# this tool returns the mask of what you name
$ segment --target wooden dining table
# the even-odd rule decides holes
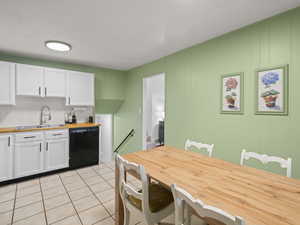
[[[219,208],[233,215],[243,217],[247,225],[300,225],[300,181],[298,180],[249,167],[235,164],[215,158],[210,157],[197,153],[167,146],[164,146],[145,151],[140,151],[123,155],[126,160],[140,164],[144,166],[149,176],[169,189],[171,184],[176,184],[190,193],[193,197],[201,200],[206,204]],[[123,205],[118,191],[119,173],[117,163],[116,165],[116,172],[115,221],[116,225],[123,225],[124,218]]]

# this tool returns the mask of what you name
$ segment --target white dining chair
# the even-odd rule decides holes
[[[172,184],[171,188],[173,194],[175,206],[175,225],[190,225],[191,218],[186,218],[192,215],[185,212],[192,210],[194,215],[195,213],[205,221],[211,219],[218,222],[218,224],[231,225],[246,225],[246,222],[242,218],[237,216],[233,216],[226,212],[218,208],[208,205],[204,204],[201,200],[193,198],[189,193],[179,187],[176,184]]]
[[[292,160],[291,158],[285,159],[280,157],[274,156],[269,156],[265,154],[261,154],[254,152],[248,152],[244,149],[243,148],[241,155],[240,161],[240,165],[244,165],[244,161],[253,158],[259,161],[264,164],[266,164],[272,162],[276,162],[280,164],[281,168],[287,169],[286,170],[286,175],[287,177],[291,177],[292,175]]]
[[[200,150],[202,149],[206,150],[207,154],[208,152],[209,157],[212,157],[213,150],[214,146],[214,144],[206,144],[194,141],[187,139],[185,143],[185,150],[189,150],[189,148],[194,147]]]
[[[149,182],[149,178],[143,166],[128,161],[119,155],[117,155],[117,159],[118,167],[120,172],[119,179],[119,191],[123,202],[124,208],[124,225],[129,225],[130,213],[134,211],[140,213],[143,218],[148,225],[153,225],[158,223],[173,213],[174,213],[174,205],[172,193],[168,190],[159,184]],[[134,173],[141,180],[142,186],[141,190],[139,190],[129,182],[127,182],[126,176],[129,171]]]

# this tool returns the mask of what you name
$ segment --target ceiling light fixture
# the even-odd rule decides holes
[[[46,41],[45,44],[46,47],[50,49],[55,51],[66,52],[71,50],[72,48],[73,47],[69,44],[64,42],[58,41]]]

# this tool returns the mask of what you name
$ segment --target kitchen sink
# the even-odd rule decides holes
[[[45,128],[60,127],[65,126],[65,124],[46,124],[44,125],[36,125],[22,126],[18,126],[17,125],[16,130],[21,130],[32,129],[41,128]]]

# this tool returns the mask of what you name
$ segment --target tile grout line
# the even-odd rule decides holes
[[[115,189],[115,187],[113,186],[108,182],[108,180],[102,176],[102,175],[97,173],[97,171],[95,171],[112,189]],[[112,170],[112,172],[115,172],[110,168],[109,169],[111,169]],[[95,170],[94,168],[93,168]],[[108,167],[107,167],[108,168]],[[114,178],[115,179],[115,178]],[[111,180],[112,180],[112,179]]]
[[[37,200],[32,202],[31,202],[24,205],[20,206],[14,209],[17,209],[15,210],[21,209],[28,206],[39,202],[41,200]],[[32,195],[39,193],[38,192],[34,193],[30,194]],[[24,197],[29,197],[29,195],[25,196]],[[21,198],[17,198],[19,199],[23,198],[23,196]]]
[[[108,179],[107,179],[102,176],[104,174],[97,173],[97,171],[95,171],[107,184],[113,188],[116,188],[112,186],[108,181]],[[112,169],[108,167],[106,167],[112,170],[112,172],[114,172],[113,169]],[[95,170],[94,167],[93,170]],[[111,178],[111,180],[112,180],[112,179]]]
[[[17,190],[27,189],[32,188],[34,186],[40,185],[38,184],[34,184],[26,187],[20,188]],[[20,198],[28,197],[30,195],[38,193],[40,191],[35,191],[35,192],[23,195],[24,196],[20,196]],[[18,183],[15,184],[18,186]]]
[[[27,217],[25,217],[16,221],[17,222],[18,222],[29,219],[30,218],[42,213],[43,212],[38,212],[36,213],[35,213]]]
[[[45,207],[44,199],[44,195],[41,183],[41,182],[40,178],[39,181],[41,192],[42,202],[44,213],[46,224],[47,225],[48,225],[48,220]]]
[[[110,184],[108,179],[104,178],[101,174],[99,174],[100,178],[101,176],[103,180],[110,186],[114,189],[115,189],[115,186],[114,186]],[[113,169],[109,167],[106,168],[108,168],[114,173],[115,172],[114,169]],[[115,176],[114,179],[115,181]],[[110,180],[112,180],[111,178]],[[97,171],[96,170],[96,172],[97,172]]]
[[[35,213],[29,216],[23,218],[16,221],[14,222],[19,222],[23,220],[26,220],[37,215],[41,213],[42,212],[39,212]],[[31,204],[34,204],[39,203],[37,202],[33,203]],[[16,210],[20,209],[21,208],[17,208]],[[31,205],[30,203],[29,205]]]
[[[67,194],[74,209],[79,220],[82,225],[83,225],[83,223],[76,208],[75,207],[75,206],[70,196],[68,191],[65,186],[61,177],[60,176],[59,174],[59,178]],[[77,173],[75,170],[74,171]],[[66,218],[68,218],[67,216]]]
[[[12,213],[11,224],[12,225],[13,224],[15,209],[16,202],[17,194],[18,187],[16,183],[15,194],[15,196],[14,201]]]
[[[77,191],[85,187],[83,186],[84,187],[80,187],[74,188],[76,189],[68,190],[67,188],[65,189],[69,192]],[[70,183],[69,182],[69,184],[70,184]]]
[[[76,214],[73,215],[64,217],[50,224],[51,225],[55,224],[62,221],[75,215]],[[56,207],[57,208],[63,206],[67,205],[71,202],[66,202],[68,203],[65,203]],[[53,209],[48,210],[50,211],[56,208],[51,208]]]
[[[16,210],[21,209],[25,207],[30,206],[30,205],[39,203],[39,201],[31,203],[30,203],[21,207],[17,208],[16,209],[14,204],[13,215],[14,216]],[[39,213],[35,213],[27,217],[25,217],[16,221],[17,222],[24,220],[26,220],[41,213],[42,212],[37,212]],[[22,196],[21,198],[29,196],[29,194],[25,196]],[[17,200],[17,197],[15,199],[15,204]],[[34,194],[39,193],[37,192],[33,193],[31,194]],[[16,196],[17,194],[17,192],[18,188],[16,191]],[[14,223],[14,221],[11,222]],[[17,183],[16,185],[18,186]],[[41,193],[41,190],[40,191]],[[42,193],[41,194],[42,196]]]
[[[10,201],[14,201],[14,198],[8,200],[1,202],[0,201],[0,205],[3,204],[4,204]],[[8,210],[8,211],[1,212],[0,214],[6,213],[12,210]],[[11,192],[13,192],[12,190]]]
[[[44,198],[45,201],[48,200],[59,197],[65,194],[66,193],[62,193],[57,195],[56,195],[46,198]],[[45,195],[45,197],[46,197],[46,196]],[[52,209],[52,208],[51,207],[51,209]],[[49,210],[50,210],[50,209],[49,208]]]
[[[32,184],[30,184],[27,186],[22,187],[21,189],[26,189],[31,188],[36,185],[39,185],[34,183]],[[35,180],[39,179],[41,178],[33,178],[31,179],[30,179],[26,181],[17,183],[18,184],[20,184],[28,182],[29,183]]]
[[[83,181],[88,187],[94,196],[100,203],[106,211],[110,217],[112,217],[111,213],[108,211],[104,205],[104,203],[102,203],[102,202],[97,196],[94,192],[89,186],[78,172],[77,172],[80,177]],[[101,220],[97,221],[96,223],[100,221]]]
[[[12,189],[14,190],[10,190],[10,189],[5,191],[1,193],[0,194],[0,195],[4,195],[9,193],[15,191],[16,188]],[[10,184],[1,186],[0,185],[0,189],[11,186],[15,185],[17,184]],[[5,200],[4,202],[6,202]]]
[[[99,173],[100,177],[102,177],[103,180],[111,187],[112,187],[112,190],[113,188],[115,193],[115,187],[113,187],[105,178],[101,176],[101,173],[100,175]],[[104,204],[109,202],[114,201],[114,199],[109,201],[105,202],[102,203],[102,201],[100,201],[100,198],[99,200],[103,205],[106,210],[106,208]],[[112,214],[107,210],[109,214],[109,216],[110,214],[113,220],[114,220],[113,216],[115,215],[113,214]],[[98,199],[97,195],[96,198]]]
[[[109,217],[106,217],[90,225],[94,225],[107,219],[110,218],[114,220],[112,216],[107,216]]]
[[[70,217],[74,216],[76,214],[68,216],[67,216],[60,219],[52,223],[53,224],[57,223],[61,221]],[[72,199],[70,202],[64,203],[54,208],[49,209],[49,211],[50,211],[59,207],[67,205],[71,203],[72,203]],[[94,207],[90,207],[90,208],[82,210],[81,212],[80,210],[80,213],[84,212]],[[73,208],[76,210],[74,206]],[[32,216],[28,217],[29,218]],[[85,198],[84,196],[83,198]],[[35,215],[37,215],[36,213]]]

